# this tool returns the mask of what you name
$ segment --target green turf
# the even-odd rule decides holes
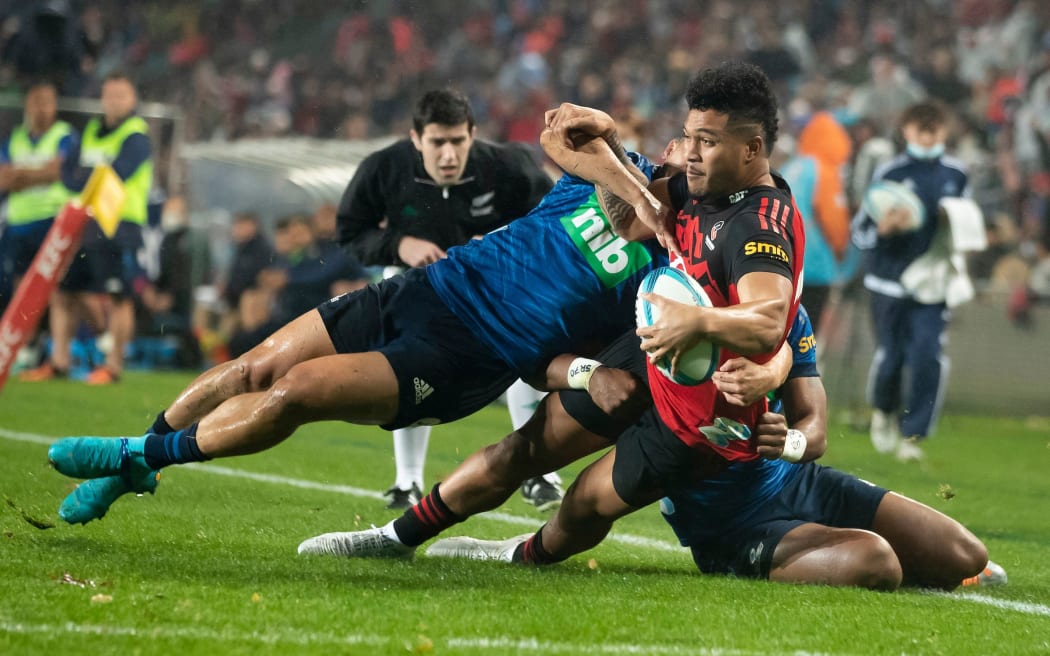
[[[84,527],[63,525],[53,511],[75,483],[47,468],[44,447],[31,436],[140,434],[154,414],[187,380],[186,376],[130,373],[119,387],[91,388],[75,383],[9,384],[0,397],[0,546],[0,654],[272,653],[431,654],[685,654],[833,653],[838,654],[1050,654],[1050,548],[1049,423],[1041,419],[946,416],[923,464],[906,466],[872,453],[865,435],[834,427],[827,462],[911,496],[963,521],[988,544],[993,558],[1009,570],[1010,585],[976,594],[1030,605],[1027,610],[992,607],[966,600],[963,595],[938,596],[912,591],[889,594],[699,576],[684,551],[653,550],[612,541],[556,567],[538,570],[488,563],[465,563],[419,557],[409,563],[296,557],[295,548],[302,539],[319,533],[383,523],[394,516],[375,498],[218,475],[204,467],[165,470],[157,496],[121,499],[104,520]],[[380,491],[394,476],[389,436],[379,430],[327,423],[310,426],[270,453],[218,463],[231,469]],[[427,475],[435,481],[475,448],[503,435],[508,421],[504,410],[492,407],[461,423],[434,429]],[[672,535],[653,508],[622,520],[615,532],[673,543]],[[454,532],[493,538],[526,532],[530,527],[477,517]],[[500,510],[540,524],[541,518],[516,497]]]

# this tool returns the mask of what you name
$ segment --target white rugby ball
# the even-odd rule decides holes
[[[907,186],[899,182],[888,180],[883,180],[874,183],[868,188],[862,200],[862,210],[876,222],[880,222],[889,210],[898,207],[903,209],[909,214],[909,230],[917,230],[925,223],[926,217],[925,207],[917,195]]]
[[[682,303],[705,307],[712,307],[712,303],[701,285],[687,274],[670,267],[660,267],[649,273],[643,280],[639,288],[639,296],[636,301],[636,319],[639,327],[649,327],[659,320],[659,309],[651,303],[641,298],[641,294],[651,293]],[[702,341],[680,356],[678,370],[672,375],[670,368],[670,359],[666,357],[654,362],[654,366],[666,377],[676,383],[689,386],[697,385],[709,379],[717,367],[720,354],[718,346],[710,342]]]

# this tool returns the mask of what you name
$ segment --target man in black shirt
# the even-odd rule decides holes
[[[387,267],[384,274],[393,275],[403,267],[424,266],[444,257],[447,249],[488,233],[531,211],[553,185],[524,144],[497,144],[475,139],[476,127],[469,101],[457,91],[443,89],[426,92],[416,104],[410,136],[370,155],[359,166],[345,192],[338,210],[338,241],[365,265]],[[430,428],[423,426],[394,430],[396,481],[387,493],[391,498],[389,508],[406,509],[419,501],[423,484],[423,470]],[[523,485],[523,494],[541,510],[551,509],[560,502],[560,481],[554,474],[546,478],[531,479]],[[529,418],[541,395],[519,380],[507,393],[512,423],[517,428]]]

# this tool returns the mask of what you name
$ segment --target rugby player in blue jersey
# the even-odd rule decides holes
[[[530,214],[483,238],[449,250],[447,259],[329,301],[289,323],[244,356],[203,373],[185,389],[142,436],[129,438],[66,438],[51,445],[49,459],[58,472],[86,480],[67,497],[58,511],[64,520],[78,524],[102,517],[117,498],[129,492],[154,492],[159,469],[169,465],[258,452],[280,443],[304,423],[334,419],[393,428],[448,422],[469,415],[497,398],[516,377],[541,378],[549,361],[561,353],[592,352],[633,326],[635,291],[647,272],[668,262],[665,251],[655,243],[632,243],[614,235],[590,183],[566,174]],[[608,368],[595,374],[591,389],[597,403],[612,413],[629,394],[618,391],[637,385],[628,373]],[[640,199],[636,212],[655,222],[659,206],[639,179],[632,179],[633,191]],[[652,179],[655,167],[642,156],[623,159],[646,180]]]
[[[891,590],[903,585],[950,589],[961,585],[988,585],[1006,582],[1004,569],[987,560],[986,547],[960,523],[927,506],[844,473],[814,463],[826,449],[826,397],[816,367],[815,343],[808,316],[801,307],[788,338],[793,356],[787,380],[777,391],[771,411],[762,416],[755,437],[762,459],[732,463],[716,475],[676,491],[661,501],[661,511],[702,572],[798,583],[813,583]],[[457,537],[436,541],[426,552],[432,556],[520,562],[527,535],[498,542]],[[737,402],[745,403],[778,384],[780,365],[762,366],[740,357],[732,361],[732,386]]]

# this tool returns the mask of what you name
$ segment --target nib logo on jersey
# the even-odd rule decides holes
[[[650,263],[652,258],[648,251],[639,243],[629,242],[616,235],[599,207],[596,193],[593,194],[570,215],[561,219],[561,223],[596,275],[607,289],[613,288]]]
[[[415,394],[415,404],[419,405],[434,392],[434,388],[427,382],[415,376],[413,379]]]

